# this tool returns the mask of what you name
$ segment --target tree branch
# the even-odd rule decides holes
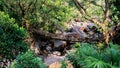
[[[110,13],[109,15],[110,12],[109,7],[110,9],[109,4],[109,0],[105,0],[105,10],[104,15],[105,13],[104,20],[104,24],[106,24],[107,25],[110,18],[109,19]]]
[[[20,14],[22,18],[23,18],[25,14],[24,15],[25,10],[24,10],[22,5],[21,2],[22,4],[21,0],[19,0],[19,3],[18,4],[20,8]]]
[[[82,14],[82,15],[86,15],[86,9],[78,2],[80,1],[74,0],[73,1],[74,3],[78,9]]]

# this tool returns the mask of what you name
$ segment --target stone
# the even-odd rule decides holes
[[[51,64],[48,68],[61,68],[61,63],[59,62],[55,62]]]
[[[53,54],[53,55],[57,55],[60,56],[62,54],[58,51],[54,51]]]
[[[46,46],[46,50],[49,51],[53,50],[52,49],[52,46],[51,48],[48,44],[48,46]]]
[[[31,47],[31,50],[35,51],[36,56],[37,55],[40,54],[39,42],[34,42],[32,43],[30,49]]]
[[[48,68],[61,68],[62,65],[61,62],[55,62],[51,64]],[[68,68],[73,68],[73,66],[69,61],[65,61],[67,66],[65,67]]]
[[[46,66],[50,66],[52,63],[59,62],[65,58],[65,56],[60,56],[51,54],[47,54],[49,55],[45,58],[44,57],[44,61],[46,65]]]
[[[67,44],[66,41],[61,41],[59,40],[54,42],[54,46],[55,48],[62,47],[63,47]]]

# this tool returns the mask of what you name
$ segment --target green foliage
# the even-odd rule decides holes
[[[114,23],[118,23],[120,20],[120,7],[119,9],[120,5],[119,6],[120,2],[119,0],[110,0],[111,4],[110,11],[111,9],[111,18]]]
[[[39,22],[41,26],[39,26],[43,28],[41,29],[44,30],[51,32],[55,32],[56,29],[63,26],[63,23],[70,20],[72,16],[71,11],[71,9],[66,1],[60,0],[46,0],[48,1],[41,0],[40,3],[40,9],[38,9],[42,11],[39,11],[37,15],[38,15],[38,17],[42,20],[40,21]],[[52,25],[52,29],[51,27]]]
[[[14,18],[16,22],[18,23],[18,26],[20,23],[21,22],[21,19],[20,19],[21,17],[20,17],[20,13],[21,11],[19,10],[18,6],[19,4],[17,4],[17,1],[11,0],[9,2],[8,0],[0,0],[0,10],[6,13],[6,14],[9,14],[10,17]],[[17,5],[16,4],[17,4]],[[16,8],[16,9],[15,8]]]
[[[100,42],[97,44],[98,49],[100,50],[104,48],[104,43]]]
[[[118,26],[118,29],[116,31],[116,35],[114,37],[113,42],[117,44],[120,44],[119,42],[120,40],[120,28],[119,30],[120,24],[120,4],[119,6],[120,2],[119,0],[110,0],[111,3],[110,12],[111,10],[110,17],[112,20],[111,24],[112,22],[112,26],[114,24]]]
[[[108,47],[100,51],[101,50],[97,50],[99,49],[94,45],[88,44],[82,45],[81,48],[80,46],[76,52],[71,54],[71,53],[67,56],[68,60],[72,61],[74,66],[74,67],[78,67],[79,68],[79,67],[86,68],[119,68],[120,66],[120,57],[119,59],[120,53],[120,46],[118,45],[117,45],[110,43],[109,46],[111,47]]]
[[[73,44],[74,47],[77,48],[81,46],[80,43],[77,43]]]
[[[66,56],[69,61],[71,62],[74,67],[75,68],[79,68],[80,66],[78,64],[78,59],[79,61],[78,56],[76,56],[73,52],[69,52],[67,56]]]
[[[81,19],[86,21],[86,18],[91,19],[91,18],[95,18],[100,20],[103,21],[104,17],[104,12],[105,6],[104,8],[105,5],[104,0],[74,0],[76,1],[80,2],[79,3],[82,7],[83,10],[84,8],[84,10],[86,13],[86,15],[82,15],[82,12],[80,16]],[[71,5],[75,7],[75,5],[72,5],[74,4],[73,0],[68,3],[73,4]],[[81,9],[82,8],[79,8],[78,9],[79,12]]]
[[[0,12],[0,53],[3,59],[4,58],[15,58],[17,54],[22,53],[20,52],[25,52],[27,49],[27,47],[23,41],[25,39],[26,35],[26,31],[22,28],[20,27],[16,24],[14,19],[12,18],[8,18],[10,17],[2,12]]]
[[[66,68],[67,65],[64,59],[63,61],[61,61],[62,66],[60,67],[62,68]]]
[[[11,17],[15,18],[18,23],[22,25],[22,23],[21,23],[23,20],[24,19],[29,21],[29,24],[33,25],[31,26],[43,30],[51,32],[55,32],[56,29],[60,27],[63,27],[63,23],[70,20],[74,15],[74,13],[72,13],[73,11],[72,9],[67,2],[68,1],[58,0],[45,0],[47,1],[43,0],[18,0],[20,1],[13,0],[7,1],[9,0],[1,0],[2,4],[0,4],[0,5],[4,7],[1,8],[5,10],[2,11],[4,11],[10,15]]]
[[[22,54],[18,56],[17,57],[9,68],[46,68],[45,64],[43,64],[42,60],[38,57],[36,57],[33,51],[29,51],[24,54]]]

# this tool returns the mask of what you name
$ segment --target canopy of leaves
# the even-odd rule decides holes
[[[51,32],[55,32],[56,29],[63,26],[63,23],[70,20],[73,16],[74,15],[71,10],[72,10],[66,1],[60,0],[23,0],[25,1],[21,0],[17,0],[19,1],[13,0],[9,0],[11,1],[5,0],[1,0],[1,4],[0,5],[2,6],[1,10],[3,10],[3,11],[8,13],[11,16],[16,19],[17,22],[21,25],[22,25],[22,21],[24,20],[28,20],[29,24],[33,25],[31,26],[33,27]]]

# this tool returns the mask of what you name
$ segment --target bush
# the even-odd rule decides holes
[[[16,24],[14,19],[12,18],[8,18],[10,17],[2,12],[0,12],[0,56],[3,58],[11,59],[12,57],[12,59],[16,57],[19,53],[24,52],[27,50],[27,45],[26,47],[25,43],[23,43],[24,38],[25,40],[26,35],[26,31],[22,28],[20,27]]]
[[[98,50],[98,49],[95,45],[87,44],[81,46],[81,48],[80,46],[76,52],[71,54],[72,53],[68,54],[67,59],[68,57],[68,61],[69,60],[73,63],[74,67],[81,68],[119,68],[120,66],[120,57],[119,59],[120,53],[120,46],[110,43],[110,47],[108,47],[102,50]]]
[[[46,68],[45,64],[43,64],[43,63],[39,57],[36,57],[33,51],[29,51],[24,54],[18,56],[14,61],[10,67],[11,68]]]

